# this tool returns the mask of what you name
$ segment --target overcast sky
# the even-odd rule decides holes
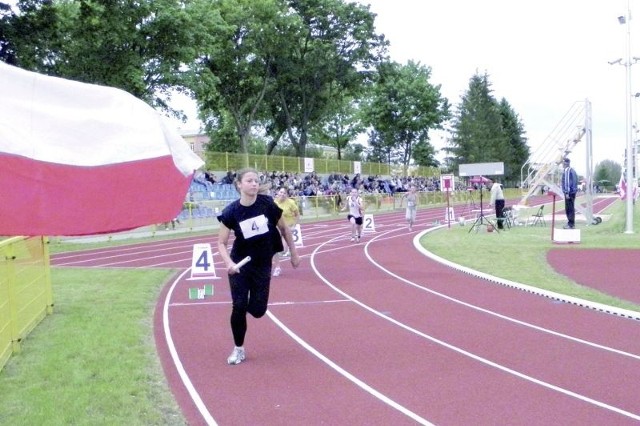
[[[609,65],[610,61],[626,56],[627,26],[619,23],[617,17],[627,15],[627,0],[548,0],[526,1],[502,0],[358,0],[363,4],[369,4],[376,17],[377,32],[385,34],[390,43],[391,58],[398,62],[417,61],[432,68],[431,83],[441,85],[442,94],[455,106],[459,104],[461,95],[467,90],[470,79],[476,71],[488,74],[496,99],[505,98],[521,118],[532,150],[549,135],[574,103],[589,99],[592,105],[594,166],[606,158],[622,164],[626,138],[626,111],[625,66]],[[630,21],[631,55],[640,57],[640,19]],[[586,143],[579,143],[572,156],[574,166],[579,172],[586,169]],[[632,77],[631,94],[640,91],[640,64],[630,67]],[[640,15],[640,1],[631,0],[630,7]],[[433,141],[437,149],[442,145],[436,136]],[[632,107],[640,107],[640,97]]]

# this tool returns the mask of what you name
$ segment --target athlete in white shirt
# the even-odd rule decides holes
[[[347,218],[351,224],[351,242],[359,242],[361,235],[361,231],[363,220],[364,204],[362,199],[359,195],[357,189],[353,188],[349,196],[347,196],[345,205],[341,210],[350,209]]]

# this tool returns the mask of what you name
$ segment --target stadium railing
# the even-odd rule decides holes
[[[46,237],[13,237],[0,242],[0,371],[12,355],[21,351],[20,343],[47,315],[53,313],[53,296],[51,280],[48,241]]]
[[[259,154],[249,154],[222,152],[208,152],[205,159],[207,170],[237,170],[247,167],[251,167],[257,170],[278,171],[305,173],[306,169],[305,164],[306,159],[302,157],[293,157]],[[440,171],[435,167],[421,167],[383,164],[384,163],[360,162],[360,174],[365,175],[373,175],[388,176],[395,174],[405,176],[409,175],[424,176],[440,176]],[[313,169],[318,174],[325,174],[338,173],[355,174],[356,162],[347,160],[339,160],[332,158],[313,158]]]

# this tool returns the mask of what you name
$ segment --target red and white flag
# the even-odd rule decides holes
[[[147,104],[122,90],[46,76],[0,63],[0,235],[82,235],[115,232],[173,219],[180,211],[194,171],[204,162],[192,152],[176,130],[167,125],[161,115]]]
[[[622,173],[620,179],[618,186],[619,194],[621,199],[624,200],[626,195],[626,181],[624,178],[624,173]]]
[[[625,172],[623,171],[621,175],[620,180],[618,185],[618,189],[621,200],[625,200],[626,196],[629,192],[628,188],[627,187],[625,176]],[[638,196],[638,188],[634,185],[631,192],[633,199],[633,200],[637,200]]]

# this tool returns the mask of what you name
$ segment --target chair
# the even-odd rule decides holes
[[[514,222],[513,211],[511,208],[505,208],[503,211],[503,223],[505,227],[509,229],[513,226],[515,226]]]
[[[527,225],[535,226],[537,225],[546,226],[546,222],[544,218],[544,205],[541,205],[537,211],[536,213],[529,217],[527,221]]]

